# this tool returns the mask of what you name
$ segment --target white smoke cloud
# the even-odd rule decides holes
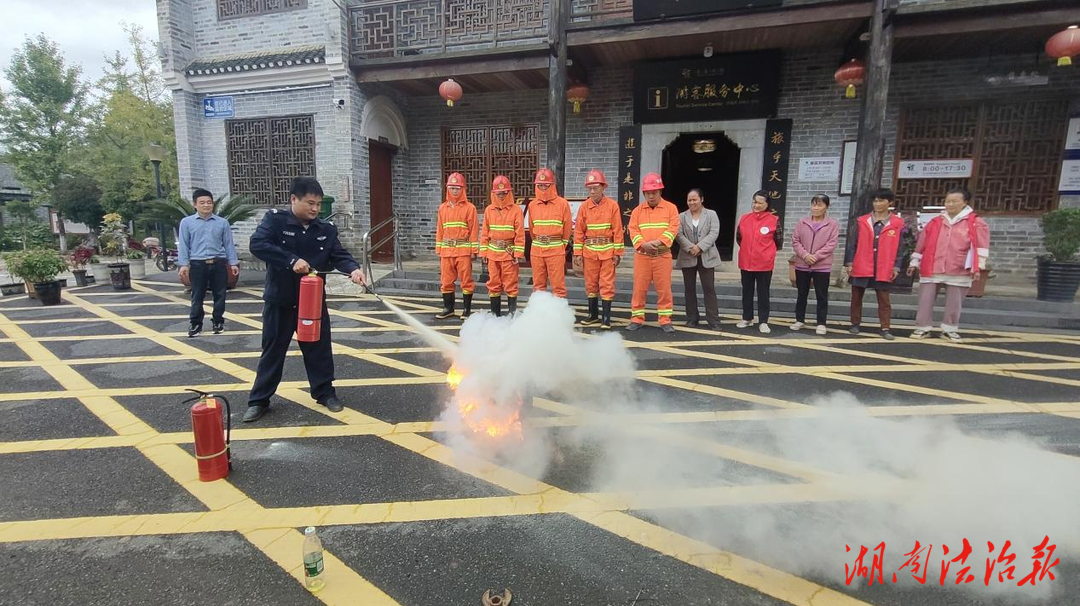
[[[1020,435],[991,440],[964,435],[948,417],[874,418],[848,393],[808,402],[821,412],[816,418],[781,421],[746,421],[711,425],[656,427],[642,424],[639,414],[671,410],[663,401],[649,401],[633,388],[633,359],[616,332],[587,338],[573,332],[574,312],[562,301],[540,292],[532,296],[527,308],[514,319],[478,313],[466,322],[453,360],[466,376],[441,418],[452,429],[442,438],[456,450],[488,458],[526,474],[558,484],[574,474],[588,473],[587,492],[632,491],[654,495],[691,487],[755,486],[815,482],[817,503],[769,503],[706,507],[689,499],[639,512],[661,525],[797,575],[844,587],[844,564],[853,564],[861,545],[871,549],[886,542],[883,576],[889,586],[894,572],[903,588],[918,588],[909,569],[897,572],[918,539],[923,548],[934,547],[920,559],[930,567],[923,590],[962,591],[980,599],[996,596],[1010,603],[1055,599],[1062,586],[1046,579],[1032,587],[1015,587],[1032,569],[1032,548],[1047,535],[1062,559],[1080,548],[1080,461],[1043,450]],[[561,410],[583,416],[579,425],[555,430],[526,426],[522,440],[479,438],[461,426],[460,399],[486,400],[502,415],[511,414],[532,397],[547,397],[577,408]],[[797,471],[794,478],[686,448],[680,433],[783,459]],[[996,558],[1006,540],[1011,541],[1015,580],[1000,584],[996,574],[1007,566],[997,563],[989,588],[982,583],[986,557]],[[943,590],[938,583],[943,561],[957,557],[965,537],[973,548],[965,564],[951,562]],[[955,576],[966,564],[976,579],[957,588]],[[548,414],[525,406],[524,417]],[[870,551],[863,562],[870,567],[874,553]],[[994,556],[988,556],[988,541],[994,543]],[[850,590],[866,582],[856,578]]]

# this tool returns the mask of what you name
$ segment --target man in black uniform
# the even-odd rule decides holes
[[[297,326],[299,287],[301,277],[314,270],[327,271],[332,267],[350,275],[351,281],[362,286],[366,283],[365,276],[354,258],[339,242],[336,227],[318,218],[323,192],[319,183],[312,177],[298,177],[292,181],[290,193],[291,210],[270,209],[250,239],[249,250],[268,265],[264,293],[262,352],[243,421],[250,422],[260,419],[269,409],[269,401],[280,383],[286,354]],[[340,412],[343,408],[333,388],[334,373],[331,346],[330,322],[324,296],[320,339],[316,342],[300,342],[300,346],[313,398],[332,412]]]

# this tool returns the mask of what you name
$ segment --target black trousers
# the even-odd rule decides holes
[[[267,405],[279,386],[282,376],[286,355],[296,329],[298,310],[294,307],[284,307],[265,302],[263,313],[262,348],[255,381],[248,398],[248,406]],[[331,351],[331,335],[329,314],[324,301],[323,307],[320,340],[316,342],[299,342],[313,399],[320,401],[331,395],[336,395],[333,385],[334,367]]]
[[[795,314],[797,322],[805,322],[805,317],[811,283],[813,284],[816,300],[816,317],[818,325],[825,325],[828,313],[828,296],[830,272],[813,272],[796,270],[796,277],[797,297]]]
[[[755,292],[755,286],[757,293],[758,315],[758,323],[768,323],[770,308],[770,287],[772,271],[751,271],[741,270],[743,320],[750,321],[754,318],[753,308]]]
[[[226,299],[228,265],[224,259],[218,259],[212,264],[208,264],[203,260],[191,260],[189,266],[189,276],[192,288],[189,318],[191,324],[201,326],[204,319],[204,302],[206,290],[210,288],[213,298],[212,322],[217,323],[223,323]]]
[[[688,321],[696,322],[700,320],[696,289],[696,283],[699,276],[702,284],[702,290],[706,314],[706,320],[709,325],[719,325],[718,304],[715,287],[715,268],[704,268],[702,261],[699,256],[695,267],[682,268],[686,309],[686,316]]]

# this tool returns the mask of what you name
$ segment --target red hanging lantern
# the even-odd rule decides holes
[[[588,87],[584,84],[574,84],[567,90],[567,97],[569,101],[573,103],[573,113],[580,113],[580,106],[587,98],[589,91]]]
[[[856,98],[856,86],[864,83],[866,68],[862,61],[853,58],[848,62],[839,67],[834,74],[835,81],[840,85],[846,87],[845,93],[845,97],[851,99]]]
[[[1068,66],[1072,64],[1071,57],[1080,55],[1080,29],[1077,25],[1073,25],[1051,37],[1046,43],[1045,48],[1046,53],[1050,56],[1058,59],[1057,66]]]
[[[453,107],[454,102],[461,99],[463,92],[461,86],[451,78],[440,84],[439,91],[440,96],[445,99],[449,107]]]

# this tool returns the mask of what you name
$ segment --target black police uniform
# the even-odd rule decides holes
[[[267,406],[280,383],[286,354],[297,326],[299,286],[302,275],[292,271],[293,264],[302,258],[315,270],[327,271],[332,267],[348,274],[359,268],[358,263],[340,243],[336,226],[318,218],[305,226],[290,210],[270,209],[250,239],[249,251],[267,264],[264,294],[262,349],[255,381],[248,399],[248,406]],[[313,398],[320,402],[335,394],[333,385],[334,371],[331,349],[330,322],[324,295],[320,340],[316,342],[299,342]]]

